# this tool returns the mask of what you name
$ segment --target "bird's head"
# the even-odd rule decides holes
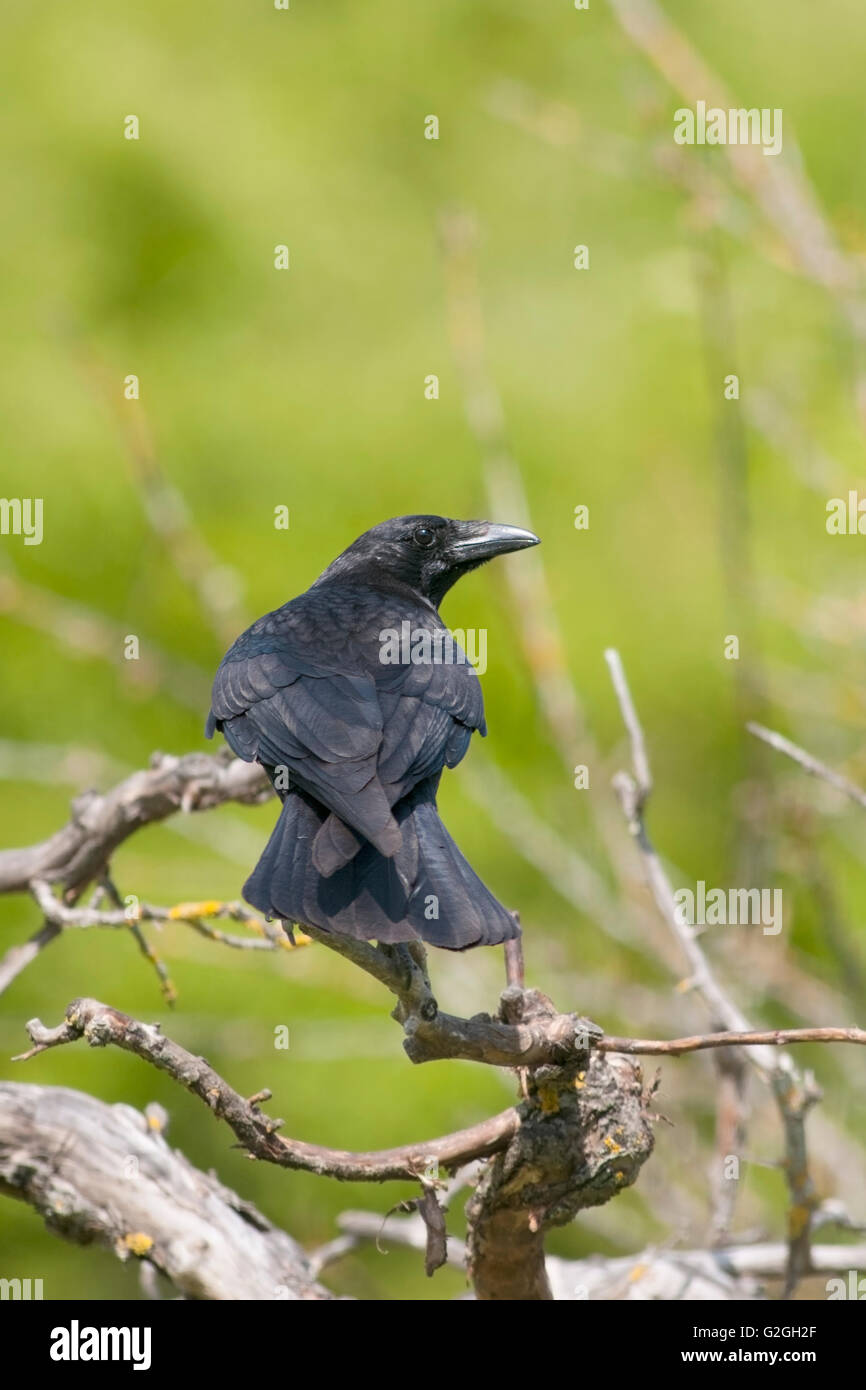
[[[483,521],[460,521],[433,515],[413,515],[385,521],[365,532],[327,568],[320,580],[356,578],[368,583],[386,579],[409,588],[437,606],[454,583],[464,574],[494,557],[539,544],[539,538],[524,528]]]

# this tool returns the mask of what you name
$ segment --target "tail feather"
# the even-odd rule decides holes
[[[261,859],[243,889],[246,900],[265,914],[357,938],[390,943],[420,939],[445,949],[461,950],[480,944],[498,944],[519,935],[519,925],[478,878],[440,821],[435,802],[435,779],[429,779],[393,808],[401,833],[400,849],[388,859],[363,839],[356,855],[324,877],[316,865],[324,844],[341,844],[341,833],[331,826],[320,836],[329,811],[303,792],[290,791]]]
[[[313,849],[313,861],[316,868],[323,877],[328,877],[354,857],[360,849],[360,839],[336,814],[331,813],[324,821],[314,840]]]

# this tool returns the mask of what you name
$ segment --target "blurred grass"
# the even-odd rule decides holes
[[[88,0],[4,12],[0,64],[6,204],[0,239],[7,333],[0,394],[4,433],[3,494],[45,498],[45,543],[0,540],[0,570],[89,607],[203,673],[200,710],[163,688],[136,688],[121,669],[2,614],[2,738],[97,748],[133,768],[154,751],[201,748],[209,678],[222,652],[146,517],[117,417],[125,375],[137,373],[159,460],[215,554],[242,577],[248,619],[301,591],[362,528],[402,512],[480,515],[485,492],[449,343],[437,220],[444,208],[468,207],[482,232],[478,260],[491,366],[522,469],[573,674],[603,749],[622,741],[601,651],[620,647],[647,732],[655,771],[654,836],[687,875],[724,883],[743,744],[722,639],[733,628],[719,549],[719,481],[696,281],[701,246],[678,192],[658,181],[619,179],[488,114],[486,95],[504,77],[576,109],[589,125],[644,141],[666,135],[677,99],[653,79],[600,2],[582,14],[561,3],[445,0],[434,6],[294,2],[289,14],[219,1],[129,9]],[[470,1123],[510,1102],[507,1080],[464,1066],[409,1069],[380,993],[318,948],[279,958],[230,954],[172,926],[156,942],[181,992],[171,1020],[133,943],[112,932],[69,933],[2,998],[2,1055],[19,1050],[27,1017],[56,1022],[74,995],[88,993],[167,1026],[248,1093],[269,1084],[291,1134],[344,1147],[383,1147]],[[866,246],[866,172],[858,149],[866,14],[850,0],[792,11],[778,0],[698,11],[681,0],[667,6],[746,104],[779,106],[847,248],[861,260]],[[724,241],[743,393],[760,384],[781,394],[855,487],[863,482],[862,435],[849,401],[854,355],[837,311],[818,288],[771,264],[750,242]],[[863,688],[862,628],[840,647],[779,614],[777,589],[855,597],[862,583],[859,541],[826,536],[823,495],[805,486],[783,454],[749,432],[757,617],[763,660]],[[81,1087],[110,1100],[161,1101],[172,1114],[171,1139],[309,1244],[329,1239],[345,1206],[389,1206],[404,1190],[348,1188],[247,1163],[201,1107],[133,1059],[74,1048],[39,1058],[15,1077]],[[523,915],[529,976],[577,1008],[581,974],[605,982],[610,1003],[642,983],[657,992],[659,1028],[669,1021],[670,981],[576,913],[480,816],[457,774],[446,779],[441,802],[450,827],[489,884]],[[446,620],[489,629],[488,752],[578,846],[588,818],[542,726],[496,567],[467,579],[446,601]],[[113,866],[121,889],[158,902],[236,896],[274,817],[269,808],[210,813],[247,831],[230,855],[159,827],[134,837]],[[55,1242],[27,1209],[0,1206],[2,1270],[44,1277],[47,1296],[137,1297],[134,1270]],[[332,1287],[364,1297],[452,1297],[464,1284],[451,1270],[425,1281],[416,1256],[364,1252],[330,1271]],[[644,1197],[642,1183],[610,1209],[556,1235],[551,1247],[572,1255],[664,1237],[669,1227]],[[783,938],[749,946],[748,999],[761,1001],[761,951],[786,951],[836,988],[841,980],[795,870],[785,886],[795,912]],[[61,825],[76,787],[3,782],[0,843],[29,843]],[[847,850],[824,824],[815,830],[862,960],[866,829],[851,817]],[[863,707],[846,728],[819,706],[798,715],[791,683],[772,689],[776,716],[824,756],[855,757]],[[491,1006],[501,964],[476,956],[435,963],[438,995],[466,1011]],[[712,1128],[705,1094],[712,1072],[705,1058],[666,1074],[684,1123]],[[782,1180],[751,1169],[745,1211],[782,1218]],[[663,1128],[658,1154],[700,1207],[706,1187]],[[0,899],[3,947],[37,928],[30,902]],[[813,1061],[841,1115],[852,1080],[825,1051]],[[572,270],[574,243],[591,246],[591,272]],[[293,1050],[274,1053],[273,1027],[289,1024]],[[290,244],[292,270],[273,271],[273,246]],[[438,143],[423,140],[423,118],[433,111],[442,125]],[[140,116],[140,142],[121,139],[126,114]],[[576,503],[590,505],[590,531],[573,530]],[[291,530],[272,528],[275,505],[291,507]],[[440,375],[441,399],[425,401],[422,381]],[[603,1023],[628,1032],[628,1006]],[[863,1142],[862,1112],[847,1119]]]

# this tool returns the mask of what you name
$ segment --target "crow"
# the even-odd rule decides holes
[[[304,593],[256,621],[234,643],[217,669],[205,733],[220,730],[237,757],[262,764],[283,802],[279,820],[242,894],[265,916],[383,944],[421,939],[450,951],[503,942],[520,934],[517,922],[475,874],[438,817],[436,797],[442,770],[462,761],[474,730],[487,735],[479,676],[438,615],[442,598],[462,575],[495,556],[538,544],[538,536],[518,527],[419,514],[385,521],[364,533],[338,557]]]

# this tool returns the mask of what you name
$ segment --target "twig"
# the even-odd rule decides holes
[[[360,1237],[349,1234],[332,1239],[309,1253],[308,1259],[311,1275],[317,1279],[326,1268],[342,1259],[356,1249],[360,1242]]]
[[[788,1252],[784,1242],[752,1244],[738,1244],[712,1249],[647,1249],[625,1257],[608,1258],[592,1257],[577,1261],[548,1257],[547,1267],[556,1300],[581,1300],[735,1301],[765,1297],[758,1281],[784,1278]],[[843,1282],[847,1297],[851,1270],[861,1270],[866,1262],[866,1244],[852,1245],[822,1245],[813,1247],[810,1275],[847,1275]]]
[[[731,143],[723,149],[733,175],[790,250],[796,265],[840,301],[854,330],[861,341],[864,329],[859,294],[863,280],[852,258],[846,257],[805,175],[802,159],[785,153],[768,161],[754,145]],[[609,0],[610,7],[628,38],[646,55],[664,78],[692,104],[704,99],[709,106],[728,108],[737,105],[719,79],[655,0]],[[786,146],[793,148],[791,135],[786,136]]]
[[[40,953],[60,935],[62,928],[50,923],[44,923],[41,928],[26,941],[9,948],[0,960],[0,995],[6,990],[24,969],[34,961]]]
[[[652,777],[642,728],[632,699],[619,653],[613,649],[607,649],[604,654],[610,673],[612,682],[620,707],[624,723],[631,742],[633,766],[639,795],[634,808],[636,814],[640,813],[652,791]]]
[[[750,722],[746,726],[749,732],[777,751],[790,758],[808,773],[826,782],[852,800],[862,808],[866,809],[866,792],[842,775],[780,734],[754,722]]]
[[[287,1168],[303,1170],[342,1180],[379,1182],[391,1179],[418,1179],[432,1161],[450,1169],[503,1149],[518,1130],[521,1120],[516,1109],[509,1109],[467,1129],[420,1143],[382,1151],[351,1153],[284,1138],[277,1133],[283,1122],[265,1117],[253,1102],[241,1096],[202,1058],[193,1055],[161,1033],[157,1025],[146,1025],[94,999],[77,999],[69,1005],[64,1022],[54,1029],[45,1028],[38,1019],[27,1024],[34,1047],[15,1060],[27,1060],[47,1049],[84,1039],[92,1046],[115,1046],[134,1054],[167,1073],[206,1103],[217,1117],[225,1120],[250,1156]]]
[[[744,1153],[747,1134],[747,1096],[748,1068],[741,1049],[733,1047],[716,1050],[713,1054],[717,1083],[714,1151],[710,1170],[711,1210],[709,1240],[712,1247],[728,1242],[733,1223],[739,1184],[733,1181],[728,1166],[732,1157],[738,1165]]]
[[[147,770],[135,772],[104,794],[86,793],[73,802],[71,821],[49,839],[29,848],[0,851],[0,892],[27,892],[35,879],[61,884],[66,892],[77,890],[100,877],[116,848],[142,826],[157,823],[178,812],[203,810],[232,801],[254,806],[274,795],[261,766],[217,755],[194,753],[180,757],[155,753]]]
[[[683,948],[691,971],[690,985],[705,1001],[714,1020],[726,1025],[728,1032],[736,1034],[751,1033],[747,1021],[717,982],[699,943],[677,908],[671,884],[647,833],[643,813],[647,772],[644,740],[620,658],[616,652],[608,652],[607,658],[630,739],[636,778],[622,771],[613,780],[631,831],[641,851],[649,883],[659,910]],[[808,1169],[805,1133],[805,1116],[820,1094],[813,1077],[807,1072],[802,1078],[787,1053],[775,1051],[765,1043],[756,1042],[746,1055],[772,1091],[780,1112],[785,1136],[785,1176],[789,1191],[789,1255],[784,1296],[791,1297],[799,1279],[808,1267],[811,1215],[818,1202]]]
[[[309,944],[311,938],[302,933],[296,933],[294,944],[289,940],[284,931],[249,911],[243,904],[213,900],[184,903],[166,907],[139,901],[133,906],[124,906],[122,898],[112,884],[112,899],[118,904],[114,910],[105,910],[91,904],[82,908],[67,907],[52,891],[47,881],[36,879],[31,885],[32,894],[48,921],[61,928],[84,929],[100,928],[131,929],[144,921],[162,925],[171,922],[186,924],[209,939],[239,950],[263,950],[288,949]],[[249,937],[241,937],[225,933],[209,925],[211,919],[227,919],[239,922],[257,935]]]
[[[642,813],[647,794],[647,758],[643,736],[618,653],[610,651],[605,654],[612,674],[616,671],[615,688],[619,698],[625,693],[626,701],[622,708],[624,722],[632,740],[632,753],[637,778],[643,777],[643,783],[625,772],[616,773],[614,784],[631,832],[639,845],[650,887],[658,909],[679,943],[689,966],[688,985],[704,999],[713,1018],[726,1026],[729,1031],[740,1033],[750,1031],[747,1020],[718,984],[694,933],[681,917],[670,882],[654,847],[648,837]],[[759,1050],[749,1055],[767,1080],[777,1061],[771,1052]]]
[[[151,946],[142,930],[138,918],[128,922],[129,931],[144,958],[155,970],[163,996],[169,1005],[173,1006],[177,999],[177,991],[165,965]],[[103,894],[107,895],[116,907],[122,907],[123,901],[107,869],[94,896],[92,906],[97,907]],[[52,901],[56,901],[48,889],[48,895],[52,897]]]
[[[779,1047],[791,1044],[812,1043],[845,1043],[866,1046],[866,1030],[857,1028],[820,1027],[797,1029],[728,1031],[688,1036],[671,1040],[630,1039],[607,1035],[592,1044],[597,1051],[633,1054],[678,1056],[697,1051],[732,1046],[747,1047]]]
[[[29,892],[42,902],[48,921],[28,942],[10,948],[0,962],[0,994],[66,926],[101,925],[130,927],[130,919],[121,913],[100,913],[95,909],[77,909],[72,906],[90,882],[102,880],[114,851],[138,828],[162,821],[180,811],[202,810],[230,802],[251,805],[268,800],[274,793],[261,767],[222,755],[189,754],[181,758],[155,753],[148,769],[131,774],[105,793],[88,792],[73,801],[71,821],[47,840],[31,847],[0,851],[0,893]],[[49,885],[60,886],[63,900],[54,896]],[[226,939],[225,944],[237,946],[242,938]],[[158,909],[152,909],[156,921]]]

